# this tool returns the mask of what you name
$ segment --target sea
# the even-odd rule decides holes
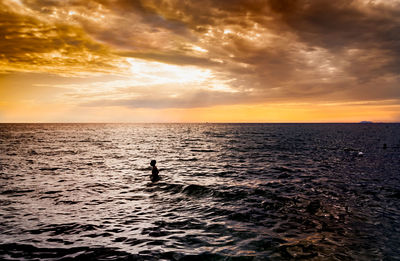
[[[368,123],[348,124],[203,124],[0,124],[0,260],[400,260],[400,124]],[[149,162],[156,159],[161,179],[154,183],[150,181],[151,169]]]

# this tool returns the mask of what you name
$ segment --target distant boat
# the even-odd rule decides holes
[[[362,121],[359,123],[365,124],[374,123],[371,121]]]

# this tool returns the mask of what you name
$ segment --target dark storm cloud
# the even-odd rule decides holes
[[[312,46],[318,46],[334,50],[352,47],[360,47],[369,48],[386,47],[398,51],[399,30],[400,26],[397,20],[398,13],[393,11],[368,5],[363,8],[354,1],[336,1],[316,0],[311,2],[298,0],[292,2],[297,3],[290,8],[281,10],[278,8],[273,8],[277,13],[282,22],[289,26],[289,28],[299,36],[301,40]]]
[[[385,8],[381,5],[373,5],[372,2],[362,8],[357,1],[327,1],[317,0],[309,4],[305,4],[306,1],[294,1],[296,6],[290,5],[289,12],[284,9],[274,8],[281,16],[282,21],[298,36],[301,41],[312,47],[316,46],[327,49],[336,54],[338,58],[351,59],[352,65],[347,68],[354,76],[362,80],[371,79],[384,73],[398,73],[400,68],[400,24],[398,19],[400,12],[399,6],[390,7],[395,9]],[[361,50],[358,57],[350,57],[343,54],[349,49],[357,49]],[[360,60],[362,64],[357,64]]]

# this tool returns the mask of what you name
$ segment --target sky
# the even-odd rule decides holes
[[[365,120],[379,122],[400,122],[400,0],[166,0],[0,0],[0,122],[357,122]]]

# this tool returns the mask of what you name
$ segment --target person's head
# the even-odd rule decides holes
[[[150,165],[154,167],[156,164],[156,160],[151,160]]]

